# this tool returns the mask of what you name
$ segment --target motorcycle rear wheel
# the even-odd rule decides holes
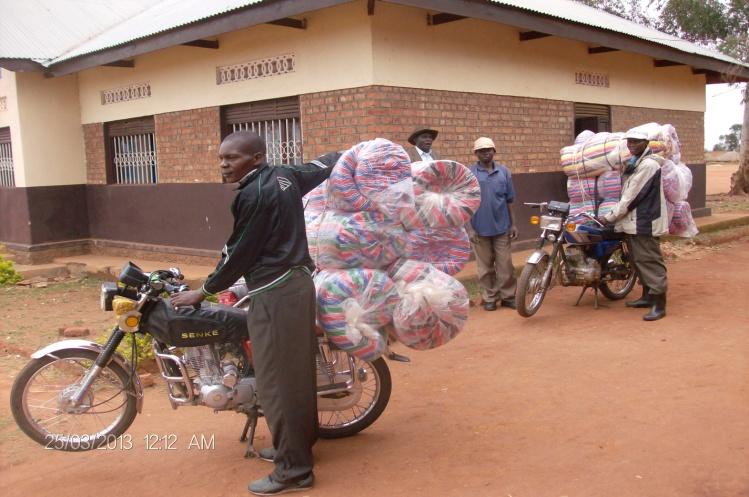
[[[540,307],[548,290],[549,285],[544,285],[544,274],[549,263],[549,257],[546,256],[535,264],[526,264],[522,271],[517,283],[516,294],[516,302],[517,312],[524,317],[530,317],[536,313]]]
[[[391,394],[392,382],[389,368],[382,357],[370,362],[354,358],[354,372],[336,370],[340,373],[357,375],[358,380],[350,391],[327,395],[318,396],[318,411],[319,429],[318,434],[320,438],[333,439],[351,436],[365,429],[377,420],[387,406]],[[333,351],[342,359],[349,356],[340,350]],[[339,362],[345,364],[347,360]]]
[[[602,266],[602,274],[614,272],[627,275],[626,277],[617,279],[605,280],[600,283],[599,288],[602,294],[610,300],[620,300],[626,297],[634,287],[636,282],[636,273],[634,264],[627,250],[622,245],[613,252]]]
[[[10,396],[12,413],[19,427],[33,440],[49,449],[77,452],[95,449],[109,443],[116,443],[117,438],[124,433],[133,421],[137,413],[137,399],[131,388],[130,373],[117,363],[113,361],[101,371],[78,406],[71,406],[67,401],[85,374],[93,365],[99,354],[93,351],[80,349],[65,349],[55,352],[55,357],[47,356],[31,361],[18,375],[13,385]]]

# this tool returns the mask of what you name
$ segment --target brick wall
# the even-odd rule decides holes
[[[611,106],[612,128],[618,131],[625,131],[632,127],[649,122],[657,122],[663,124],[670,123],[676,128],[682,148],[682,162],[689,164],[697,164],[704,163],[704,113],[700,112],[658,109],[622,106]]]
[[[103,123],[83,124],[84,143],[87,174],[87,182],[90,184],[105,184],[106,182],[104,128]]]
[[[221,182],[217,155],[220,142],[220,114],[219,107],[204,108],[154,115],[158,165],[159,183]]]
[[[379,136],[407,145],[407,137],[415,128],[425,125],[440,130],[440,135],[433,146],[442,157],[469,163],[475,160],[471,150],[473,141],[481,135],[492,138],[497,146],[497,160],[506,163],[514,172],[553,171],[558,169],[559,149],[573,141],[573,103],[553,100],[383,86],[372,86],[359,88],[302,95],[300,101],[304,134],[305,159],[309,159],[327,151],[346,148],[359,141]]]

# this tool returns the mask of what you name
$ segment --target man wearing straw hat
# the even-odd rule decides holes
[[[486,311],[493,311],[497,309],[497,301],[500,306],[516,309],[515,299],[516,281],[511,255],[511,242],[518,234],[511,205],[515,196],[511,173],[507,167],[492,160],[496,151],[494,142],[490,138],[482,137],[474,141],[473,149],[478,161],[469,168],[477,178],[481,189],[481,204],[466,227],[468,232],[477,262],[479,282],[482,290],[483,306]]]

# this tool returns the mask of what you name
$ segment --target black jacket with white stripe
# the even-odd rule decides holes
[[[253,171],[239,182],[239,192],[232,203],[231,210],[234,217],[233,231],[224,248],[221,260],[202,288],[209,293],[216,293],[229,287],[243,275],[249,289],[256,288],[278,277],[291,268],[300,266],[314,269],[308,250],[302,200],[303,196],[328,178],[340,154],[329,153],[310,163],[293,166],[270,166],[266,164]]]

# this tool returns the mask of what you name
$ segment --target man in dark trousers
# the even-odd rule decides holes
[[[634,128],[626,133],[627,145],[632,158],[624,164],[622,191],[620,201],[600,220],[605,223],[615,223],[615,230],[626,234],[627,245],[633,260],[643,287],[643,294],[640,299],[626,303],[627,307],[642,308],[650,307],[650,311],[642,317],[647,321],[653,321],[665,317],[667,282],[667,271],[660,248],[659,237],[668,233],[668,225],[665,196],[663,189],[661,173],[662,158],[651,153],[647,134]]]
[[[251,297],[248,320],[260,404],[272,435],[273,447],[261,451],[261,457],[275,461],[275,469],[270,475],[250,484],[249,491],[258,495],[272,495],[311,488],[314,481],[312,447],[317,438],[316,376],[315,369],[315,322],[316,298],[311,272],[314,267],[309,255],[301,197],[328,178],[332,168],[340,154],[331,153],[303,166],[269,166],[266,161],[266,144],[257,134],[241,130],[226,137],[219,148],[220,167],[223,180],[228,183],[239,182],[238,193],[231,208],[234,219],[233,231],[225,247],[222,259],[200,289],[176,294],[170,300],[175,307],[198,304],[207,296],[223,291],[244,275]]]
[[[479,181],[481,192],[481,201],[479,207],[466,227],[476,257],[479,281],[482,293],[483,306],[486,311],[496,311],[498,301],[500,306],[515,309],[516,281],[511,252],[511,241],[517,238],[518,233],[512,208],[515,195],[511,173],[507,167],[494,161],[496,150],[494,142],[490,138],[480,137],[474,143],[473,149],[478,161],[469,168]]]
[[[433,143],[436,139],[438,135],[438,131],[427,128],[422,128],[415,131],[409,136],[408,141],[414,147],[410,147],[406,150],[412,163],[415,162],[428,160],[429,161],[438,160],[438,157],[436,153],[432,148]]]

